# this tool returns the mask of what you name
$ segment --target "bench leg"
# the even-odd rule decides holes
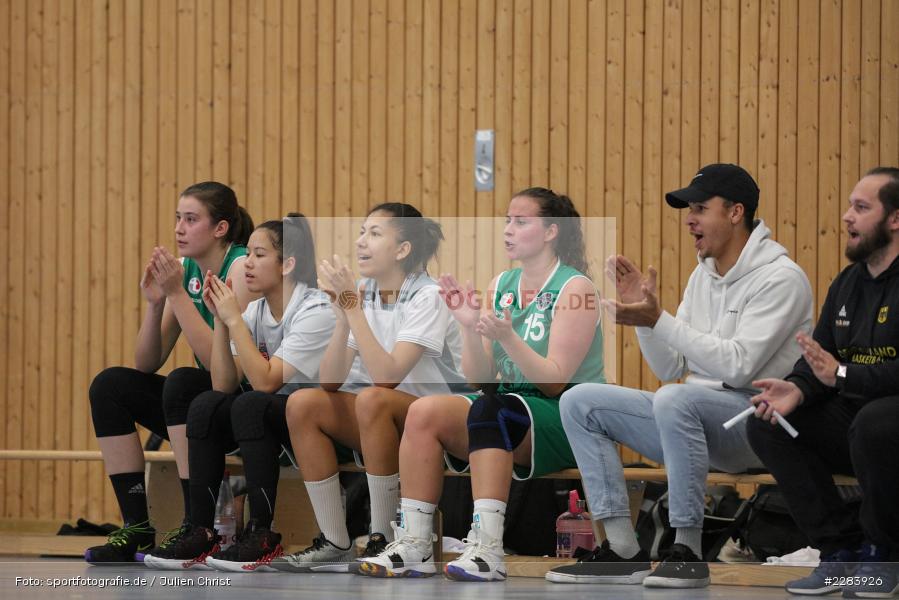
[[[436,539],[433,543],[433,549],[432,551],[434,561],[439,567],[443,561],[443,544],[442,540],[443,536],[443,522],[442,513],[439,508],[435,510],[434,516],[433,527]]]
[[[145,470],[148,507],[151,524],[155,527],[158,533],[170,531],[178,527],[181,523],[184,516],[183,512],[182,491],[175,462],[154,462],[146,462]]]
[[[644,493],[646,485],[646,481],[628,481],[627,484],[629,507],[631,514],[632,522],[636,525],[643,500]],[[597,547],[607,538],[606,537],[601,521],[593,519],[592,524]]]
[[[636,525],[642,504],[646,485],[646,481],[628,481],[627,486],[630,512],[633,524]]]

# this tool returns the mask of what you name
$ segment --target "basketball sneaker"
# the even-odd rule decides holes
[[[206,561],[208,556],[219,550],[218,534],[213,530],[185,521],[179,528],[169,533],[159,545],[144,556],[144,564],[150,568],[164,570],[211,570]]]
[[[387,545],[377,556],[362,558],[356,570],[357,574],[375,577],[431,577],[437,572],[433,558],[433,548],[432,543],[435,538],[429,539],[421,539],[410,536],[405,528],[392,522],[395,540]]]
[[[269,565],[273,560],[283,555],[283,549],[280,542],[282,538],[281,534],[273,531],[268,527],[259,526],[255,519],[250,519],[241,534],[237,536],[235,543],[226,549],[218,552],[207,558],[207,564],[216,570],[243,573],[261,571],[276,571]]]
[[[84,556],[87,562],[99,566],[110,564],[143,561],[143,553],[154,547],[156,531],[150,525],[148,520],[140,523],[125,526],[110,533],[107,537],[107,544],[91,547],[86,550]]]
[[[325,538],[321,533],[308,548],[294,554],[281,556],[271,561],[270,566],[279,571],[295,573],[311,573],[322,572],[347,573],[355,558],[355,549],[351,546],[347,548],[339,548]]]
[[[501,539],[494,539],[481,529],[477,527],[470,530],[468,537],[462,540],[466,545],[465,549],[457,559],[448,563],[444,569],[445,577],[455,581],[471,581],[476,582],[501,581],[506,579],[506,572],[504,562],[504,553]]]

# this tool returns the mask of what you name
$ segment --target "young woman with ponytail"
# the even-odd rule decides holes
[[[239,572],[253,572],[281,553],[281,535],[271,530],[279,466],[277,459],[283,445],[290,446],[284,415],[288,395],[297,389],[317,384],[320,359],[334,329],[335,318],[327,295],[317,288],[314,246],[309,222],[301,215],[293,212],[286,219],[264,222],[251,235],[245,265],[245,283],[249,290],[262,295],[241,314],[236,296],[228,282],[211,275],[205,281],[203,300],[215,319],[211,361],[212,391],[203,392],[191,403],[187,419],[191,489],[189,518],[182,527],[143,558],[148,567],[173,570],[214,567]],[[216,502],[227,454],[241,447],[250,505],[250,520],[234,544],[221,552],[213,525]],[[254,388],[241,394],[240,383],[244,378]]]
[[[208,271],[235,282],[234,291],[238,305],[242,308],[254,297],[244,284],[245,245],[253,228],[252,218],[239,204],[232,188],[217,182],[202,182],[190,186],[180,195],[175,216],[175,233],[180,261],[165,247],[155,247],[139,284],[148,305],[138,334],[134,368],[109,367],[95,377],[89,391],[93,423],[103,457],[123,517],[124,527],[110,534],[107,544],[86,549],[86,561],[96,564],[129,562],[155,545],[155,530],[149,522],[144,477],[144,457],[135,425],[139,424],[171,442],[181,480],[186,515],[189,509],[189,499],[186,421],[189,403],[200,393],[213,387],[209,372],[213,333],[213,318],[202,299],[204,276]],[[182,331],[193,351],[198,368],[188,367],[176,368],[167,377],[155,373],[166,361]]]
[[[463,382],[459,372],[461,341],[458,327],[440,296],[438,283],[427,275],[426,268],[443,237],[440,227],[409,204],[389,203],[374,207],[363,224],[356,245],[357,263],[362,279],[356,282],[350,269],[335,255],[333,262],[322,261],[320,284],[332,297],[337,324],[320,366],[322,389],[301,390],[291,395],[287,405],[287,421],[294,450],[321,533],[306,550],[272,560],[271,567],[288,572],[347,572],[354,563],[355,553],[347,530],[338,475],[338,461],[351,459],[350,450],[364,455],[371,500],[371,533],[366,555],[375,555],[386,546],[398,500],[398,451],[407,409],[420,396],[447,392]]]
[[[559,397],[569,386],[585,381],[604,382],[598,293],[588,276],[580,218],[570,199],[543,188],[531,188],[514,195],[508,207],[503,240],[508,257],[522,265],[494,277],[482,308],[469,281],[463,288],[449,275],[440,277],[441,292],[463,332],[462,368],[467,382],[482,389],[481,393],[464,396],[434,396],[418,399],[408,410],[400,451],[400,473],[403,485],[397,539],[379,555],[361,562],[359,573],[375,577],[431,576],[437,571],[431,554],[433,515],[442,489],[444,463],[456,470],[471,468],[474,503],[473,525],[461,557],[447,564],[444,571],[449,579],[471,581],[504,580],[506,575],[503,557],[504,516],[511,478],[526,479],[577,465],[560,421]]]

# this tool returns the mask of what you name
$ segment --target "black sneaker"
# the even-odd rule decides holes
[[[627,559],[621,557],[611,549],[607,539],[602,544],[591,552],[579,559],[577,563],[560,566],[553,569],[546,573],[545,577],[548,581],[556,583],[593,583],[616,584],[640,584],[651,571],[651,565],[649,557],[645,551],[641,549],[634,557]]]
[[[198,525],[193,525],[186,520],[178,529],[168,533],[160,545],[144,555],[144,564],[150,568],[165,570],[212,570],[206,563],[207,556],[219,550],[218,541],[219,537],[215,531]]]
[[[152,548],[155,544],[155,529],[149,525],[149,520],[133,525],[127,525],[108,534],[106,544],[89,548],[85,552],[84,556],[86,561],[92,564],[100,566],[108,564],[123,563],[142,561],[144,552]]]
[[[695,555],[691,549],[686,545],[675,543],[666,557],[642,583],[647,587],[684,588],[693,588],[708,587],[710,579],[708,564]]]
[[[371,534],[364,550],[360,556],[356,558],[355,563],[350,565],[349,570],[351,573],[360,574],[359,569],[363,560],[375,557],[382,553],[388,544],[384,535],[376,532]]]
[[[206,563],[215,570],[243,573],[262,571],[275,571],[270,565],[272,560],[283,555],[283,549],[280,543],[282,538],[281,534],[273,531],[267,527],[260,526],[255,519],[251,519],[231,546],[208,557]]]

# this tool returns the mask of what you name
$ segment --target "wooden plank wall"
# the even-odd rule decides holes
[[[142,304],[136,285],[142,263],[155,243],[172,245],[172,217],[178,191],[193,182],[213,178],[230,183],[258,222],[298,209],[317,216],[357,216],[384,198],[410,201],[432,216],[501,216],[514,189],[547,184],[570,194],[584,215],[617,217],[618,247],[640,264],[660,266],[662,303],[672,311],[696,259],[678,213],[665,206],[661,194],[686,182],[702,163],[738,160],[756,176],[762,188],[761,215],[809,275],[819,300],[843,263],[840,213],[858,175],[876,164],[899,164],[899,3],[891,0],[0,0],[0,251],[8,259],[0,274],[0,446],[7,448],[93,448],[87,392],[92,376],[104,366],[131,363]],[[116,520],[115,504],[100,465],[8,463],[0,464],[0,518]],[[482,223],[473,244],[461,244],[451,268],[489,275],[502,257],[489,223]],[[477,194],[472,187],[473,130],[496,129],[496,190]],[[618,336],[618,381],[650,388],[658,383],[642,361],[632,331]],[[189,363],[190,352],[182,344],[165,368]]]

